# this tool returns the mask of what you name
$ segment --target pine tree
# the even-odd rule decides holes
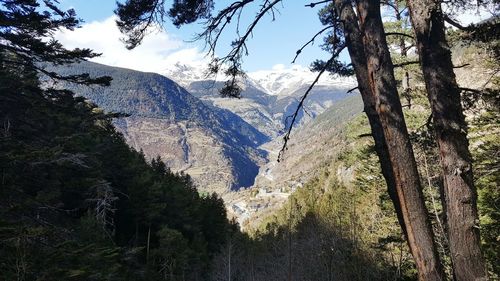
[[[477,201],[477,192],[474,184],[471,153],[468,148],[467,129],[461,103],[460,90],[456,81],[448,43],[445,36],[444,18],[440,1],[415,1],[409,0],[408,5],[410,9],[412,24],[416,37],[417,47],[420,58],[420,63],[426,85],[427,93],[432,110],[436,138],[440,153],[440,160],[444,181],[444,203],[446,210],[451,257],[453,263],[454,275],[457,280],[474,280],[486,278],[486,269],[480,248],[480,240],[478,224]]]
[[[85,85],[94,84],[106,85],[110,83],[110,77],[93,77],[89,74],[66,75],[46,70],[48,64],[70,64],[98,55],[87,49],[66,50],[50,36],[60,28],[75,28],[79,26],[74,11],[61,11],[56,6],[57,1],[2,0],[0,8],[0,122],[1,126],[0,141],[0,266],[1,278],[7,280],[143,280],[149,271],[148,254],[155,257],[161,247],[179,246],[178,255],[171,257],[162,251],[160,258],[164,263],[174,261],[178,265],[172,268],[175,274],[186,273],[186,280],[193,280],[206,274],[212,256],[224,241],[225,235],[216,232],[229,226],[224,207],[219,197],[203,198],[199,196],[188,176],[172,174],[159,157],[149,164],[143,154],[127,146],[122,135],[116,132],[112,124],[112,119],[123,115],[105,113],[94,104],[66,90],[50,88],[51,82],[61,80]],[[189,266],[198,269],[191,272],[184,271]]]
[[[333,41],[331,51],[333,56],[327,62],[316,67],[322,67],[318,76],[329,69],[347,71],[347,67],[337,62],[337,57],[343,49],[348,48],[353,59],[354,68],[361,86],[364,101],[379,151],[382,163],[387,159],[390,164],[383,164],[383,170],[403,227],[406,231],[410,248],[416,261],[420,276],[429,280],[440,280],[443,276],[438,254],[434,245],[433,236],[422,194],[418,172],[396,87],[391,59],[389,55],[380,13],[380,1],[359,1],[356,6],[360,28],[351,27],[351,32],[357,32],[355,41],[351,38],[343,39],[337,35],[342,32],[341,23],[347,18],[338,19],[344,12],[353,10],[351,1],[335,1],[337,16],[333,18],[333,35],[328,38]],[[233,49],[224,57],[215,61],[212,65],[215,71],[227,63],[226,73],[231,77],[220,94],[228,96],[239,96],[239,88],[235,79],[241,72],[241,59],[246,49],[246,41],[255,26],[267,12],[272,12],[280,1],[266,1],[261,7],[253,22],[243,34],[239,36],[232,45]],[[131,41],[142,40],[144,24],[154,20],[154,14],[164,14],[164,5],[154,6],[149,9],[139,10],[133,8],[139,1],[128,1],[116,10],[120,18],[117,24],[131,23],[125,31]],[[207,42],[211,52],[213,53],[220,33],[235,14],[252,0],[234,3],[208,19],[206,28],[202,35]],[[314,82],[302,99],[297,109],[296,114],[313,86]],[[357,25],[358,20],[352,15],[348,24]],[[285,147],[293,125],[284,136]],[[181,2],[185,7],[189,6],[190,2]],[[194,19],[204,14],[193,14]],[[200,4],[205,1],[193,1]]]

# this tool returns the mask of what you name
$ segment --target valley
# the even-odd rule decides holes
[[[163,1],[129,0],[110,2],[39,0],[0,0],[0,280],[216,281],[405,280],[439,281],[500,280],[499,252],[500,112],[500,26],[498,1],[343,1],[302,2],[298,1]]]
[[[151,73],[146,73],[85,62],[69,68],[57,68],[58,72],[65,74],[84,72],[93,76],[110,75],[113,79],[110,87],[98,87],[90,88],[66,84],[60,86],[69,87],[76,93],[95,103],[106,111],[120,113],[127,116],[115,119],[114,125],[123,135],[128,144],[144,154],[149,160],[159,156],[173,172],[189,174],[201,193],[216,192],[224,198],[229,215],[237,218],[241,225],[246,224],[249,220],[276,211],[294,190],[315,175],[314,169],[332,157],[336,150],[324,148],[336,146],[336,138],[345,123],[362,110],[362,103],[358,95],[346,93],[356,85],[352,78],[324,77],[310,95],[297,121],[284,159],[278,164],[277,156],[282,144],[281,135],[288,126],[286,117],[293,113],[301,96],[314,79],[316,74],[304,69],[250,73],[242,83],[244,88],[241,99],[219,97],[218,91],[223,83],[204,76],[202,69],[177,64],[164,76]]]

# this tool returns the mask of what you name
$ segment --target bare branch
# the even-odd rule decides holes
[[[214,54],[217,43],[220,36],[226,28],[230,23],[235,14],[240,12],[247,4],[252,2],[255,0],[246,0],[242,1],[238,1],[233,3],[227,7],[223,9],[214,17],[205,23],[206,27],[205,31],[197,36],[197,39],[205,38],[205,42],[206,42],[209,48],[209,53]]]
[[[483,91],[476,89],[469,88],[463,87],[459,87],[459,90],[463,92],[468,92],[480,94],[484,92]]]
[[[447,15],[444,15],[444,20],[451,25],[461,30],[469,30],[467,29],[469,28],[465,27],[459,23],[452,19]]]
[[[357,86],[351,89],[346,92],[348,94],[358,89],[360,87]]]
[[[486,81],[483,85],[482,88],[484,89],[491,81],[500,71],[500,68],[499,68],[495,70]]]
[[[372,133],[364,133],[366,134],[361,134],[356,137],[360,138],[367,137],[372,137],[373,136]]]
[[[417,64],[418,64],[421,62],[419,61],[406,61],[408,62],[404,62],[392,65],[394,66],[394,68],[410,65]]]
[[[457,68],[462,68],[468,66],[470,66],[470,63],[466,63],[464,64],[459,66],[455,66],[452,68],[459,69]]]
[[[293,63],[295,63],[296,60],[303,50],[304,48],[310,44],[313,44],[315,39],[325,31],[328,29],[335,27],[332,25],[328,26],[326,26],[326,27],[319,31],[307,42],[298,50],[297,51],[295,56],[292,62]]]
[[[384,34],[387,36],[402,36],[410,38],[414,40],[414,37],[410,35],[404,33],[396,32],[388,32]]]
[[[211,20],[207,25],[206,30],[197,37],[201,38],[204,37],[209,47],[209,53],[214,54],[217,43],[220,36],[236,14],[241,12],[245,5],[254,1],[255,0],[246,0],[235,2],[228,7],[220,11],[218,15],[211,19]],[[248,38],[252,33],[255,27],[266,13],[272,12],[275,5],[283,0],[275,0],[272,2],[266,1],[244,34],[234,41],[235,45],[228,55],[221,59],[220,63],[233,60],[238,60],[242,51],[246,51],[246,42]]]
[[[292,120],[290,125],[286,133],[283,138],[284,142],[282,147],[279,152],[277,161],[280,162],[283,158],[284,153],[287,148],[288,141],[290,138],[291,133],[297,117],[301,109],[304,105],[306,99],[323,74],[335,60],[339,54],[344,48],[345,46],[338,50],[325,64],[323,68],[321,69],[313,82],[306,91],[302,97],[295,111],[292,116]]]
[[[317,5],[325,3],[331,2],[331,0],[321,0],[323,1],[313,2],[309,4],[306,4],[305,7],[309,7],[313,8]]]

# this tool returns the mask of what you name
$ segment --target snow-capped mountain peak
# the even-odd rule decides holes
[[[316,78],[318,73],[310,71],[308,68],[298,65],[296,65],[290,68],[286,68],[282,65],[278,65],[271,70],[265,70],[248,73],[248,76],[257,84],[264,88],[269,94],[279,96],[288,95],[294,91],[291,89],[299,89],[311,85]],[[352,85],[354,82],[353,78],[345,78],[337,76],[333,76],[328,74],[323,74],[319,80],[316,86],[339,87],[347,85]]]
[[[209,73],[208,70],[208,64],[204,63],[191,63],[189,64],[178,62],[169,66],[164,70],[162,74],[167,77],[170,77],[179,84],[184,87],[186,87],[193,82],[197,81],[210,80],[215,80],[216,76]]]

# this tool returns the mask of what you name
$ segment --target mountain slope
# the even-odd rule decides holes
[[[86,62],[64,68],[58,67],[57,71],[63,74],[88,73],[92,76],[108,75],[114,78],[110,87],[89,87],[65,84],[78,94],[90,99],[106,111],[125,113],[131,116],[117,120],[115,124],[119,131],[123,133],[128,143],[138,150],[142,149],[148,158],[152,158],[160,155],[172,170],[189,173],[202,190],[223,192],[252,185],[260,163],[264,162],[265,152],[256,148],[270,139],[230,111],[206,105],[170,79],[158,74],[140,72]]]
[[[260,220],[279,209],[289,196],[298,188],[323,171],[318,168],[329,164],[333,158],[337,157],[346,146],[344,135],[345,126],[363,111],[363,105],[359,95],[354,93],[344,99],[338,101],[318,117],[293,132],[282,161],[277,163],[278,153],[282,146],[282,139],[276,139],[260,147],[269,151],[269,163],[261,167],[260,171],[255,180],[254,186],[250,189],[233,194],[225,198],[226,204],[230,206],[229,210],[230,214],[236,216],[241,225],[245,227],[249,224],[253,227],[259,224]],[[337,171],[339,179],[348,178],[352,171],[346,170]]]
[[[176,64],[166,71],[166,75],[185,87],[189,92],[198,97],[207,104],[230,110],[269,137],[274,138],[282,134],[285,128],[289,126],[287,118],[295,111],[300,99],[317,75],[305,68],[297,67],[290,69],[278,69],[270,71],[262,71],[250,73],[239,82],[242,88],[241,99],[220,98],[218,91],[223,85],[224,77],[214,76],[207,76],[203,68],[180,64]],[[300,126],[310,121],[320,114],[337,101],[347,97],[347,91],[355,86],[355,81],[351,78],[332,77],[325,75],[319,81],[306,100],[303,110],[299,114],[295,126]]]

